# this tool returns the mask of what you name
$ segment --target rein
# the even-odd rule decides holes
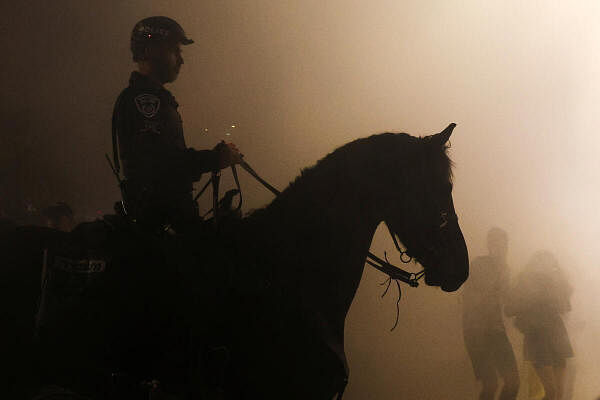
[[[408,272],[390,263],[387,257],[387,253],[384,251],[384,261],[370,252],[368,252],[366,263],[387,275],[389,277],[379,285],[387,285],[381,297],[383,298],[387,293],[393,280],[395,282],[398,289],[398,297],[396,303],[396,317],[395,322],[391,330],[392,331],[396,328],[399,321],[399,305],[402,295],[402,293],[399,281],[406,283],[412,287],[418,287],[419,283],[418,281],[425,275],[425,270],[415,273]],[[408,263],[414,259],[406,253],[407,251],[401,249],[395,236],[391,229],[386,225],[396,248],[400,255],[400,260],[404,263]]]
[[[219,195],[220,171],[213,171],[211,177],[199,192],[194,198],[194,202],[205,192],[208,187],[212,183],[213,192],[212,201],[213,208],[207,212],[204,216],[206,216],[212,212],[215,226],[218,226],[218,215]],[[256,173],[254,170],[246,161],[243,160],[238,164],[267,189],[272,192],[277,197],[281,192],[271,185]],[[237,195],[239,195],[239,202],[235,210],[236,212],[241,209],[243,200],[242,193],[236,166],[232,164],[231,169],[237,189]]]
[[[241,164],[239,165],[243,168],[260,183],[266,188],[270,191],[276,196],[277,196],[282,193],[281,192],[275,188],[266,181],[259,176],[251,167],[248,163],[242,160]],[[236,177],[235,168],[236,167],[232,167],[234,172],[234,177]],[[239,188],[239,182],[238,184],[238,190]]]
[[[418,287],[419,283],[418,281],[424,276],[425,272],[424,270],[417,273],[412,273],[404,270],[390,263],[387,259],[387,254],[384,253],[385,260],[383,260],[373,254],[374,253],[369,252],[366,261],[366,263],[387,275],[388,275],[389,279],[396,281],[401,281],[408,284],[412,287]],[[407,262],[403,260],[402,262]]]

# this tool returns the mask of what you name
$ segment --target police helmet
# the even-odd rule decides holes
[[[163,16],[154,16],[143,19],[134,26],[131,36],[131,49],[134,61],[138,61],[142,59],[144,54],[145,48],[149,45],[162,41],[168,40],[185,45],[193,44],[195,42],[187,37],[184,30],[177,22],[170,18]]]

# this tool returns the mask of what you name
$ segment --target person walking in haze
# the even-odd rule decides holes
[[[568,334],[561,315],[571,311],[570,300],[573,290],[553,254],[547,251],[537,251],[519,275],[515,285],[510,294],[510,299],[505,309],[507,316],[515,317],[515,325],[524,336],[523,345],[524,359],[533,363],[534,368],[544,388],[545,395],[544,400],[562,400],[565,392],[566,359],[573,357],[573,352]]]
[[[488,255],[479,257],[472,261],[469,279],[465,283],[462,293],[462,299],[463,335],[467,351],[471,360],[476,379],[482,383],[482,388],[479,400],[494,400],[498,387],[499,376],[504,380],[499,400],[513,400],[517,398],[520,382],[514,351],[506,333],[503,318],[502,308],[508,291],[509,284],[508,269],[506,263],[506,256],[508,248],[508,238],[506,232],[499,228],[491,228],[487,235]]]
[[[131,73],[128,87],[122,91],[117,100],[113,114],[113,148],[116,173],[120,172],[119,158],[123,165],[124,181],[122,188],[126,213],[143,226],[154,230],[171,226],[177,231],[199,217],[197,205],[192,196],[192,185],[204,173],[218,170],[240,162],[242,156],[233,143],[222,143],[211,150],[197,150],[186,147],[182,122],[175,97],[163,86],[176,80],[183,62],[181,46],[194,43],[186,35],[181,26],[169,17],[157,16],[143,19],[134,26],[131,36],[131,48],[133,59],[137,64],[137,70]]]

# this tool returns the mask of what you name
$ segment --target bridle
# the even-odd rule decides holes
[[[388,276],[389,282],[394,281],[400,281],[406,283],[412,287],[418,287],[420,281],[425,275],[425,269],[415,273],[407,271],[389,262],[387,255],[384,251],[384,259],[382,259],[371,252],[368,252],[365,262]],[[219,183],[220,179],[220,171],[214,171],[211,177],[200,191],[194,198],[195,201],[203,194],[211,183],[213,188],[213,200],[212,198],[213,209],[208,211],[208,215],[212,210],[215,226],[218,226]],[[281,192],[261,177],[254,170],[244,159],[238,164],[267,189],[277,197]],[[387,229],[391,237],[395,247],[400,256],[400,262],[407,264],[416,259],[408,254],[408,249],[404,250],[400,247],[396,235],[386,223]],[[441,221],[438,229],[441,231],[446,228],[450,220],[457,218],[455,212],[441,211],[440,216]],[[242,193],[237,172],[235,165],[231,165],[231,170],[236,184],[239,197],[239,203],[234,211],[240,211],[242,204]]]
[[[367,256],[366,263],[387,275],[390,280],[401,281],[408,284],[412,287],[418,287],[419,283],[418,281],[426,274],[424,269],[417,273],[411,273],[395,265],[391,264],[387,258],[387,254],[384,252],[384,260],[378,257],[371,252],[367,252]],[[400,255],[401,262],[406,264],[411,262],[414,259],[408,254],[407,250],[402,250],[398,243],[396,236],[392,231],[390,227],[386,223],[386,226],[396,248]]]
[[[389,262],[386,251],[384,254],[384,261],[369,251],[365,262],[388,276],[386,280],[379,285],[387,285],[381,296],[383,298],[387,293],[393,280],[398,288],[398,297],[396,303],[396,319],[391,331],[395,329],[399,320],[399,304],[402,293],[399,281],[406,283],[412,287],[418,287],[419,283],[418,281],[425,276],[425,268],[416,273],[409,272]],[[386,226],[396,249],[400,255],[401,262],[407,264],[414,260],[416,262],[416,258],[408,254],[408,249],[402,251],[395,234],[386,222]],[[454,212],[444,211],[440,211],[440,224],[438,228],[438,234],[446,229],[450,220],[456,220],[457,216]],[[435,251],[435,246],[429,246],[428,249]]]
[[[425,269],[422,270],[416,273],[409,272],[389,262],[387,255],[384,251],[384,260],[378,257],[371,252],[367,252],[367,256],[366,263],[388,275],[389,279],[406,283],[412,287],[418,287],[420,279],[424,277],[425,273]],[[403,250],[398,243],[397,236],[392,230],[388,224],[386,224],[387,229],[391,237],[395,247],[400,256],[400,261],[406,265],[416,259],[410,255],[408,249]],[[440,232],[446,228],[450,220],[457,218],[455,213],[447,211],[441,211],[440,216],[441,222],[438,228]],[[431,246],[429,247],[433,249],[435,247]]]

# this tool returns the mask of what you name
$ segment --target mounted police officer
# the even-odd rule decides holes
[[[139,69],[131,74],[128,87],[122,91],[115,105],[113,116],[113,143],[116,172],[120,171],[119,156],[122,163],[125,178],[121,186],[126,213],[145,227],[153,229],[171,226],[177,231],[198,217],[197,205],[192,196],[192,183],[200,179],[203,173],[220,170],[241,161],[241,155],[233,143],[217,145],[213,150],[197,150],[186,147],[181,117],[178,111],[178,103],[164,85],[177,79],[183,60],[180,46],[192,44],[193,40],[189,39],[180,25],[169,17],[157,16],[143,19],[134,26],[131,36],[131,51]]]

